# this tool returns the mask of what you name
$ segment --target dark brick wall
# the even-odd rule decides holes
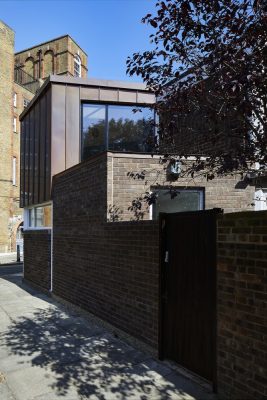
[[[54,217],[53,246],[53,288],[54,294],[94,314],[157,349],[158,343],[159,273],[159,227],[157,221],[131,221],[107,222],[110,179],[108,172],[108,154],[102,154],[72,168],[54,177],[53,184],[53,213]],[[261,399],[267,397],[267,345],[267,293],[267,212],[244,212],[227,214],[220,217],[218,223],[218,342],[218,384],[219,394],[225,399]],[[30,281],[43,287],[49,282],[49,256],[49,235],[46,231],[25,232],[25,278]],[[129,191],[122,181],[120,190]],[[116,166],[113,161],[114,173]]]
[[[168,188],[170,184],[179,190],[179,188],[202,188],[205,193],[205,209],[218,208],[222,208],[225,212],[251,211],[253,208],[252,204],[256,188],[241,180],[239,176],[227,176],[217,177],[209,181],[203,176],[197,176],[193,178],[180,176],[175,182],[168,181],[165,169],[165,165],[160,164],[157,156],[152,158],[151,155],[114,153],[108,152],[108,205],[113,207],[118,210],[118,216],[122,221],[135,219],[135,213],[129,209],[133,200],[143,196],[145,192],[149,192],[156,189],[161,186]],[[149,209],[144,202],[139,213],[143,213],[143,219],[149,219]],[[128,176],[129,172],[135,175],[143,171],[145,175],[145,179],[133,179]]]
[[[53,266],[54,273],[53,286],[55,294],[91,312],[157,349],[158,335],[158,223],[154,221],[107,223],[107,155],[103,154],[63,173],[55,177],[53,183],[53,211],[54,215]]]
[[[50,290],[50,283],[51,271],[50,267],[51,263],[51,230],[36,230],[32,231],[24,231],[24,276],[25,280],[29,281],[45,290]]]
[[[218,384],[219,393],[227,399],[262,399],[267,398],[267,212],[256,212],[237,213],[225,215],[218,221]]]

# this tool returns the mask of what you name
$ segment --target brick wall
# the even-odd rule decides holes
[[[225,214],[218,222],[218,383],[219,393],[227,399],[262,399],[267,398],[267,211],[261,212]]]
[[[0,147],[1,151],[0,170],[0,252],[5,252],[10,250],[10,236],[9,225],[11,214],[11,209],[13,200],[12,195],[12,159],[13,131],[12,127],[13,121],[13,106],[12,102],[13,96],[13,77],[14,55],[14,31],[2,22],[0,20],[0,106]]]
[[[156,221],[148,221],[149,211],[145,210],[143,223],[131,221],[135,216],[127,209],[133,199],[158,182],[166,186],[166,175],[158,160],[147,156],[114,154],[109,153],[97,156],[54,177],[53,186],[54,230],[54,290],[55,294],[86,309],[157,348],[158,302],[158,272],[159,268],[158,253],[158,225]],[[205,187],[206,199],[206,208],[222,207],[229,211],[237,209],[248,209],[254,189],[248,186],[243,189],[236,188],[239,179],[231,177],[214,180],[208,183],[204,180],[192,181],[190,185]],[[130,179],[127,172],[138,172],[147,170],[146,180]],[[188,181],[184,178],[174,184],[184,187]],[[111,203],[118,212],[113,214],[108,213]],[[114,217],[121,222],[107,223],[107,216],[111,221]]]
[[[53,183],[54,242],[53,247],[54,260],[53,265],[54,274],[53,285],[55,294],[91,312],[152,346],[157,349],[158,333],[158,226],[156,221],[107,223],[107,156],[105,154],[94,158],[55,177]]]
[[[107,198],[116,193],[110,185],[110,155],[101,154],[63,172],[53,178],[53,211],[54,219],[53,242],[53,290],[54,294],[94,314],[157,349],[158,345],[159,269],[159,227],[157,221],[131,221],[107,222]],[[217,310],[218,330],[218,387],[220,396],[225,399],[248,399],[263,398],[267,396],[266,368],[267,350],[266,344],[267,268],[267,212],[226,213],[218,220],[218,306]],[[48,233],[37,232],[25,232],[25,278],[44,287],[49,281],[49,260],[40,256],[41,252],[49,248]],[[123,173],[118,180],[114,179],[114,184],[120,185],[122,193],[129,192]],[[127,159],[122,170],[129,167]],[[113,175],[116,170],[113,159]],[[132,168],[137,165],[132,161]]]
[[[23,209],[19,207],[20,187],[20,138],[21,132],[20,125],[19,116],[22,112],[24,110],[23,101],[26,98],[29,102],[34,96],[34,94],[18,84],[14,83],[13,87],[14,91],[17,95],[17,106],[13,108],[14,115],[17,119],[17,132],[12,132],[13,138],[13,144],[12,153],[13,157],[16,157],[16,166],[17,164],[16,173],[16,184],[12,188],[13,193],[12,194],[13,200],[12,215],[23,215]],[[15,236],[15,231],[14,234]]]
[[[134,213],[128,209],[132,202],[132,200],[141,196],[147,191],[150,192],[152,187],[157,188],[158,184],[164,186],[169,186],[170,182],[167,178],[163,165],[159,163],[159,157],[152,157],[149,155],[125,154],[108,153],[108,206],[116,210],[120,220],[128,220],[135,219]],[[208,181],[203,177],[197,177],[193,179],[190,177],[180,177],[177,181],[171,182],[174,187],[204,188],[205,192],[205,209],[218,208],[223,208],[225,212],[231,212],[249,210],[253,209],[252,203],[254,196],[255,188],[244,182],[242,182],[238,176],[227,176]],[[128,176],[129,172],[134,174],[145,171],[145,179],[133,179]],[[141,211],[144,219],[149,219],[149,210],[144,203]]]
[[[50,289],[50,284],[51,246],[51,230],[35,230],[33,231],[24,231],[24,279],[38,286],[47,291]]]
[[[1,152],[0,169],[0,252],[15,250],[14,243],[14,238],[16,234],[16,228],[18,220],[17,216],[21,215],[22,211],[19,207],[19,164],[20,142],[19,115],[23,109],[22,102],[22,95],[32,100],[33,94],[14,83],[14,31],[2,22],[0,20],[0,57],[1,61],[0,68],[0,145]],[[16,157],[16,184],[13,186],[13,157]],[[13,107],[13,93],[17,92],[17,107]],[[17,117],[17,131],[13,133],[13,118]]]

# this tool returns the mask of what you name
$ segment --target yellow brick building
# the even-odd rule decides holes
[[[0,148],[1,152],[0,163],[0,253],[14,251],[16,247],[16,239],[17,231],[23,220],[22,211],[19,207],[19,192],[20,180],[19,175],[20,157],[20,129],[19,116],[23,110],[29,103],[46,78],[51,74],[74,76],[83,78],[87,76],[87,55],[68,34],[37,45],[14,54],[14,45],[15,35],[13,29],[0,20],[0,137]]]

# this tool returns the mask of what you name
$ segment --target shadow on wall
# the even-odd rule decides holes
[[[191,382],[181,377],[179,383],[186,382],[178,387],[176,379],[169,369],[156,362],[143,353],[122,342],[109,333],[104,332],[100,326],[85,324],[82,318],[71,316],[50,305],[48,309],[34,311],[32,316],[21,317],[11,324],[5,332],[0,334],[0,346],[6,346],[9,350],[9,356],[15,355],[21,357],[20,364],[38,366],[52,371],[54,376],[54,383],[49,385],[56,395],[65,396],[73,385],[80,396],[90,396],[103,400],[108,398],[131,399],[149,400],[156,397],[165,400],[176,398],[186,398],[189,393],[196,396]]]

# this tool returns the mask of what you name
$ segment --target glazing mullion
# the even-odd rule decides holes
[[[106,105],[105,108],[105,150],[108,151],[109,147],[109,129],[108,112],[108,105]]]

